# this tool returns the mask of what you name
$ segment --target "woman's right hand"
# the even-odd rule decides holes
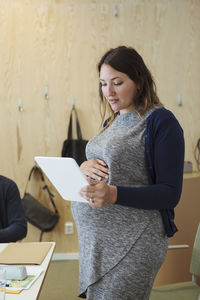
[[[85,176],[89,179],[88,182],[90,183],[91,179],[100,181],[103,180],[107,180],[109,176],[109,172],[107,164],[102,160],[98,159],[90,159],[92,160],[85,161],[82,163],[80,167]]]

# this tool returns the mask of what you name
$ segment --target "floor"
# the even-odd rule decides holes
[[[70,260],[66,261],[52,261],[49,267],[43,286],[39,296],[38,300],[79,300],[81,299],[77,297],[78,285],[78,260]]]

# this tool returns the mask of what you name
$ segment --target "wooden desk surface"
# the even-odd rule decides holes
[[[35,300],[37,299],[41,288],[48,269],[49,264],[54,251],[55,246],[55,242],[50,242],[52,245],[46,256],[41,265],[38,266],[41,267],[45,270],[43,271],[39,277],[33,284],[29,289],[25,290],[18,294],[6,294],[6,300]],[[9,244],[0,244],[0,251],[1,251]]]

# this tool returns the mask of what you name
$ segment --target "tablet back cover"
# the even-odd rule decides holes
[[[80,196],[79,192],[82,187],[88,185],[88,183],[85,177],[80,168],[76,162],[73,158],[55,157],[42,157],[36,156],[35,161],[39,166],[53,185],[57,190],[64,200],[84,202],[88,202],[87,200]]]

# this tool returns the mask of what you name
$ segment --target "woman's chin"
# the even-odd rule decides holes
[[[112,109],[114,113],[115,111],[115,113],[119,111],[120,109],[118,105],[111,105],[111,109]]]

